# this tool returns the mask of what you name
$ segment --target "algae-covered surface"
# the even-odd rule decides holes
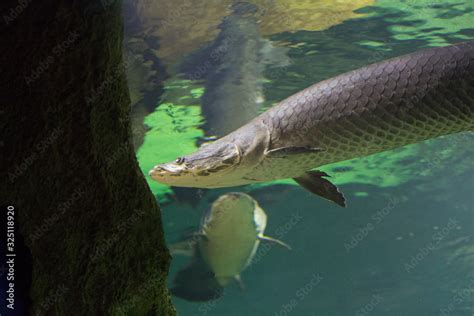
[[[406,40],[417,39],[429,41],[432,46],[442,46],[448,43],[445,37],[448,36],[461,40],[469,40],[472,36],[472,25],[474,18],[474,2],[470,1],[447,1],[407,0],[402,2],[387,0],[377,0],[377,7],[397,11],[397,17],[388,20],[393,24],[389,27],[393,34],[393,38],[400,40]]]
[[[202,214],[220,194],[235,191],[247,192],[254,197],[268,214],[267,235],[281,239],[293,246],[292,252],[262,244],[253,264],[241,274],[247,289],[242,293],[236,283],[227,287],[223,297],[213,302],[195,303],[177,298],[173,300],[180,315],[449,315],[472,316],[474,311],[474,196],[474,136],[472,132],[448,135],[374,155],[331,164],[319,168],[332,176],[332,180],[346,196],[348,207],[343,209],[305,191],[289,179],[253,185],[204,191],[190,190],[178,200],[176,195],[181,193],[147,178],[149,185],[163,206],[163,215],[167,241],[171,243],[198,226]],[[288,15],[316,16],[324,11],[324,20],[333,21],[321,28],[306,26],[289,27],[280,23],[276,32],[265,31],[267,21],[261,20],[262,36],[281,47],[286,47],[291,63],[285,66],[268,64],[261,79],[264,83],[263,110],[311,84],[371,63],[434,46],[442,46],[466,40],[474,40],[474,3],[470,1],[409,1],[380,0],[374,2],[308,1],[286,6]],[[155,164],[171,160],[197,149],[205,134],[202,128],[205,120],[201,110],[201,96],[204,92],[205,76],[192,81],[176,67],[170,69],[170,78],[164,82],[165,92],[153,113],[146,117],[144,123],[149,128],[137,155],[144,174]],[[211,11],[206,30],[192,29],[203,34],[198,41],[210,43],[219,31],[217,26],[227,12],[221,13],[216,5]],[[169,278],[171,283],[175,272],[186,264],[187,259],[176,256],[173,260]],[[162,56],[182,46],[182,39],[176,39],[175,47],[172,38],[162,35],[168,46]],[[179,63],[190,50],[173,55],[174,62]],[[167,29],[179,18],[167,19]],[[196,8],[199,13],[196,17],[205,16],[201,8]],[[275,1],[274,10],[284,2]],[[290,25],[296,26],[303,18]]]

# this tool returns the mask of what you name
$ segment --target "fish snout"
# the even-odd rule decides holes
[[[159,166],[154,166],[148,173],[148,175],[152,178],[158,177],[161,174],[162,170]]]
[[[170,170],[165,167],[165,165],[156,165],[149,171],[148,175],[153,178],[158,178],[166,176],[170,174],[171,172]]]
[[[174,163],[167,163],[163,164],[155,165],[148,173],[151,178],[156,179],[161,179],[175,176],[179,176],[186,172],[186,167],[183,165],[178,164]]]

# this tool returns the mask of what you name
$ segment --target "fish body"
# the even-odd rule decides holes
[[[222,294],[222,289],[235,279],[241,286],[240,273],[250,265],[261,241],[276,243],[289,249],[288,245],[278,240],[264,235],[267,222],[267,215],[254,199],[247,194],[234,192],[223,195],[218,198],[202,219],[200,228],[192,244],[186,243],[191,246],[193,259],[189,265],[177,273],[172,290],[174,295],[190,300],[205,300],[214,299]],[[171,247],[172,253],[179,254],[184,252],[178,247]]]
[[[308,190],[343,205],[343,198],[338,190],[325,178],[329,175],[312,169],[331,163],[368,155],[447,134],[473,130],[474,126],[474,42],[467,42],[445,47],[428,49],[367,66],[315,84],[289,97],[230,134],[188,156],[182,157],[177,161],[155,166],[149,175],[157,181],[172,185],[214,188],[240,185],[286,178],[292,178]]]
[[[205,261],[211,268],[218,282],[221,286],[225,286],[245,269],[251,261],[259,245],[260,241],[259,237],[262,236],[266,226],[267,218],[265,213],[254,199],[247,195],[242,193],[231,193],[222,196],[214,202],[213,206],[203,222],[201,233],[203,237],[199,241],[199,249]]]
[[[292,156],[292,159],[265,159],[251,171],[257,180],[264,179],[292,178],[310,169],[336,162],[372,154],[443,135],[472,130],[474,126],[474,42],[445,47],[430,49],[396,58],[359,69],[319,83],[290,97],[268,111],[259,118],[269,132],[270,143],[266,152],[280,148],[297,147],[322,148],[322,151]]]

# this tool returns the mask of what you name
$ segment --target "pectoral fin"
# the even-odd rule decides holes
[[[245,291],[245,285],[242,280],[240,275],[239,274],[234,276],[234,280],[236,281],[239,286],[239,287],[242,292]]]
[[[207,236],[203,233],[197,232],[190,234],[190,236],[182,240],[175,243],[169,245],[168,247],[172,256],[178,255],[189,256],[194,256],[199,239],[203,238],[203,239],[207,240]]]
[[[288,249],[289,250],[291,250],[291,247],[287,244],[282,241],[268,236],[260,235],[259,237],[258,235],[258,239],[265,242],[268,242],[282,246]]]
[[[322,177],[330,177],[329,175],[321,171],[316,170],[314,171],[310,171],[306,173],[302,176],[294,179],[297,183],[310,192],[320,196],[328,200],[332,201],[341,206],[346,207],[344,195],[339,191],[337,187],[328,180]]]
[[[277,148],[266,151],[266,155],[271,158],[285,158],[290,157],[293,155],[315,153],[320,152],[325,150],[321,148],[303,147],[279,147],[281,148]]]

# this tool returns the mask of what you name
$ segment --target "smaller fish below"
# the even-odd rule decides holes
[[[229,193],[219,197],[208,211],[204,214],[199,231],[191,239],[170,246],[172,255],[181,254],[193,256],[190,263],[176,273],[171,289],[171,293],[176,296],[191,301],[206,301],[219,298],[223,293],[223,288],[235,280],[243,290],[243,285],[239,274],[249,266],[256,252],[261,241],[270,242],[291,249],[287,244],[279,240],[263,235],[267,222],[267,216],[265,212],[251,196],[243,193]]]

